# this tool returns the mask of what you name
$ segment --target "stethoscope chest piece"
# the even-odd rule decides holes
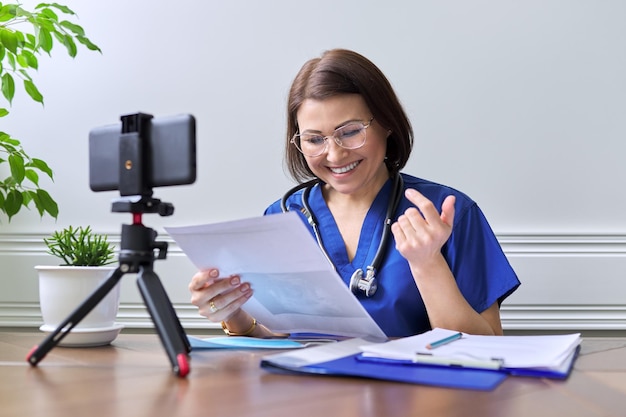
[[[361,290],[368,298],[374,295],[377,289],[377,284],[375,276],[375,272],[373,268],[368,267],[365,277],[363,277],[363,270],[359,268],[353,274],[350,281],[350,289],[354,294],[358,294]]]

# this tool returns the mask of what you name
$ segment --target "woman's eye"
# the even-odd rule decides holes
[[[324,142],[324,138],[320,136],[316,136],[312,137],[309,137],[304,140],[309,143],[311,145],[322,145]]]
[[[347,126],[340,132],[339,137],[341,139],[345,138],[349,138],[359,134],[362,128],[358,127]]]

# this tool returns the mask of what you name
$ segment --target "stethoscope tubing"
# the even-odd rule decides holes
[[[376,272],[384,259],[387,243],[391,234],[391,227],[395,213],[402,199],[404,184],[400,172],[393,174],[393,187],[386,213],[381,240],[373,260],[367,269],[371,274],[373,280]],[[321,183],[318,178],[297,185],[285,193],[280,202],[282,211],[288,212],[287,201],[291,196],[303,188],[302,201],[303,207],[301,211],[313,229],[315,237],[323,254],[330,264],[336,269],[324,245],[319,229],[316,218],[308,203],[310,193],[313,187]]]

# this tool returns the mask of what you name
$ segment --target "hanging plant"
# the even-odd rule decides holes
[[[101,52],[99,47],[89,40],[81,26],[66,19],[77,16],[69,7],[56,3],[40,3],[31,11],[27,10],[19,3],[0,3],[0,75],[2,98],[11,106],[16,90],[16,85],[21,85],[31,99],[43,105],[45,99],[31,78],[31,73],[39,69],[39,56],[43,53],[49,56],[56,45],[63,45],[70,57],[74,58],[77,54],[77,44],[81,44],[89,50]],[[0,130],[0,211],[6,215],[9,221],[24,207],[30,207],[31,202],[42,217],[46,214],[56,219],[58,215],[58,205],[48,192],[40,186],[40,174],[54,180],[53,171],[44,160],[30,156],[23,147],[22,142],[8,133]],[[7,117],[10,111],[0,103],[0,118]],[[8,164],[8,177],[1,179],[5,174]]]

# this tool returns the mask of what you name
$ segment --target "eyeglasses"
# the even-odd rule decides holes
[[[368,123],[356,122],[351,122],[336,129],[332,135],[326,136],[310,133],[295,134],[290,141],[304,155],[310,157],[315,157],[320,155],[326,151],[328,147],[328,139],[332,138],[337,145],[345,149],[357,149],[363,146],[366,141],[366,130],[371,124],[374,119],[373,116]]]

